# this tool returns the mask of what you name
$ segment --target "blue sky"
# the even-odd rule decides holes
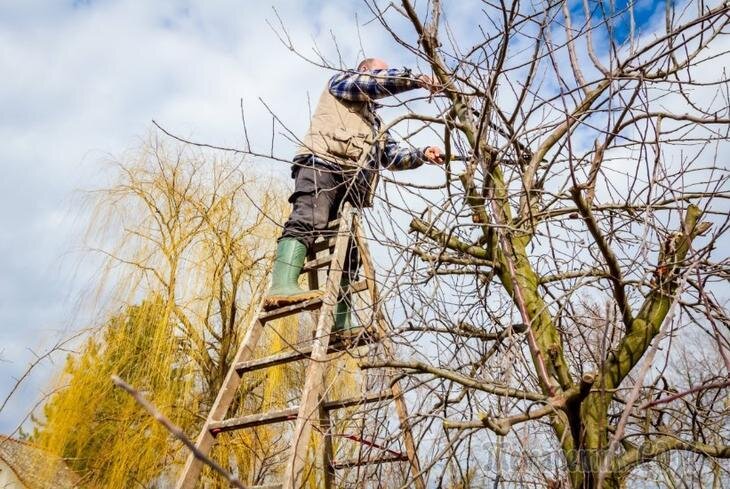
[[[298,57],[282,45],[265,21],[277,22],[272,7],[278,9],[297,48],[310,57],[314,44],[333,60],[337,60],[330,29],[347,65],[361,57],[360,42],[368,55],[388,58],[393,66],[414,64],[413,55],[398,47],[376,22],[360,26],[361,40],[355,34],[355,12],[361,23],[370,18],[367,8],[356,0],[331,2],[286,0],[262,2],[228,0],[192,1],[83,0],[67,1],[19,0],[0,3],[0,159],[4,175],[0,182],[0,224],[4,233],[0,243],[0,401],[36,354],[70,332],[89,324],[83,298],[93,284],[96,263],[80,250],[85,216],[80,191],[101,186],[106,179],[105,161],[136,145],[150,128],[152,118],[177,133],[214,144],[239,147],[242,143],[239,99],[244,97],[252,140],[269,140],[270,114],[257,100],[261,96],[296,134],[302,132],[308,121],[307,94],[315,98],[326,76],[321,70]],[[62,364],[59,356],[54,364],[44,364],[0,415],[0,434],[13,430],[48,384],[50,374]],[[447,2],[455,28],[473,31],[473,15],[464,3]],[[646,25],[658,2],[641,0],[636,9],[639,28]],[[286,181],[289,168],[271,163],[271,170]],[[629,20],[624,16],[616,34],[620,39],[626,35]],[[583,8],[577,7],[573,25],[577,25]],[[285,155],[288,142],[280,140],[280,152]]]
[[[596,19],[613,17],[613,35],[618,43],[622,43],[626,41],[630,33],[631,17],[631,7],[633,3],[633,13],[636,32],[638,34],[659,10],[663,11],[665,3],[663,1],[649,0],[620,0],[613,2],[615,7],[615,12],[606,11],[602,8],[593,4],[596,2],[589,2],[593,7],[592,13]],[[574,4],[572,11],[582,18],[584,14],[582,2],[578,2]],[[597,23],[593,21],[593,26]]]

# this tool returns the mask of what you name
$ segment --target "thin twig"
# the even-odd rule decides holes
[[[222,476],[234,487],[241,489],[246,489],[236,476],[227,471],[217,463],[202,452],[195,446],[194,442],[187,437],[181,428],[172,423],[169,419],[159,412],[155,406],[147,400],[134,388],[116,375],[112,375],[111,378],[114,384],[127,392],[149,413],[167,430],[177,439],[190,449],[196,458],[200,460]]]

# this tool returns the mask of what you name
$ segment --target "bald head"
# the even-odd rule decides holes
[[[367,58],[358,63],[357,71],[370,71],[388,69],[388,64],[384,60],[376,58]]]

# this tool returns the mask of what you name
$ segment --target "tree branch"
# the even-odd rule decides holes
[[[589,231],[593,237],[607,263],[610,273],[614,296],[622,315],[622,320],[628,332],[631,329],[633,320],[632,313],[624,287],[623,275],[617,258],[604,237],[591,211],[582,196],[581,190],[576,187],[572,187],[571,193],[580,213],[584,218]]]
[[[656,440],[646,442],[640,447],[627,450],[627,452],[617,459],[612,468],[613,472],[624,473],[637,465],[648,462],[660,455],[670,451],[677,450],[688,451],[717,458],[730,458],[730,446],[726,445],[715,445],[692,441],[686,441],[667,435],[658,437]]]
[[[226,478],[230,485],[240,489],[246,489],[236,476],[230,473],[196,447],[194,442],[187,437],[182,430],[157,410],[155,406],[146,399],[134,388],[116,375],[112,375],[111,378],[114,384],[129,393],[133,398],[169,432],[177,439],[181,441],[186,447],[192,451],[195,457],[210,467],[216,472]]]
[[[410,362],[405,361],[391,360],[393,361],[371,362],[366,362],[361,364],[361,369],[390,368],[410,369],[418,372],[430,374],[455,382],[464,386],[499,396],[506,396],[521,399],[537,401],[543,401],[547,399],[544,395],[537,393],[511,388],[501,384],[479,381],[450,370],[445,369],[432,366],[425,363],[416,361]]]
[[[528,409],[525,413],[503,418],[496,418],[486,413],[481,413],[478,421],[459,422],[455,421],[444,421],[444,429],[462,429],[487,428],[501,436],[506,436],[514,425],[528,421],[539,419],[548,415],[555,414],[559,410],[565,410],[569,406],[578,405],[588,394],[597,376],[591,372],[583,375],[581,384],[573,386],[562,394],[549,398],[546,404],[534,410]]]

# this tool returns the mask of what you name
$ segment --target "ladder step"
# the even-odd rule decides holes
[[[315,241],[311,248],[310,248],[309,252],[315,254],[319,252],[324,250],[331,249],[335,246],[336,238],[338,237],[330,237]]]
[[[236,364],[235,368],[239,375],[296,361],[308,358],[311,356],[313,345],[310,344],[298,349],[264,357]],[[367,333],[363,327],[359,327],[343,332],[336,332],[332,334],[327,353],[334,353],[346,349],[350,349],[372,343],[374,340],[372,333]]]
[[[307,310],[316,310],[321,306],[322,298],[318,297],[310,300],[287,306],[263,312],[259,315],[259,320],[263,323],[291,315]],[[367,284],[366,279],[350,284],[350,293],[358,293],[367,290]]]
[[[301,274],[307,273],[314,270],[325,267],[330,265],[332,261],[332,255],[328,255],[323,257],[317,258],[307,262],[304,264],[301,270]]]
[[[366,291],[368,288],[367,281],[363,279],[363,280],[358,281],[351,284],[349,289],[351,293],[356,294],[360,292]]]
[[[282,422],[295,420],[298,412],[298,407],[293,407],[279,410],[233,418],[210,424],[210,432],[215,435],[224,432]]]
[[[320,308],[322,301],[322,297],[319,297],[295,304],[263,312],[259,316],[259,320],[263,323],[298,313],[307,310],[314,310]]]
[[[363,395],[332,401],[328,401],[323,404],[323,409],[328,410],[341,409],[362,404],[369,404],[385,400],[389,400],[393,399],[393,391],[389,389],[383,391],[373,392]]]
[[[214,435],[224,432],[276,423],[295,420],[298,416],[299,406],[263,413],[254,414],[233,418],[210,424],[209,427],[210,432]],[[384,400],[393,399],[392,391],[389,390],[333,401],[324,402],[323,407],[326,411],[345,408],[363,404],[368,404]]]
[[[359,460],[356,459],[342,462],[334,462],[332,465],[333,469],[337,470],[367,465],[398,462],[407,462],[409,458],[405,455],[392,456],[388,456],[378,457],[369,459]]]

